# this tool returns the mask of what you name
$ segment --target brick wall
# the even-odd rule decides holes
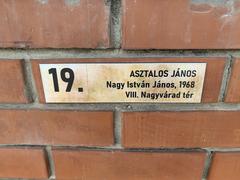
[[[238,180],[240,175],[240,24],[240,1],[234,0],[91,0],[0,0],[0,162],[0,180],[32,179],[83,180],[159,180]],[[51,104],[45,102],[39,67],[40,63],[63,63],[94,62],[201,62],[207,63],[207,67],[201,104],[169,104],[151,103]]]

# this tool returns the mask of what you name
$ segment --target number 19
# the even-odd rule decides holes
[[[63,68],[60,72],[61,77],[62,81],[67,82],[65,83],[69,83],[67,85],[66,92],[70,92],[72,88],[74,80],[75,76],[74,78],[74,73],[72,69],[68,68]],[[53,79],[54,89],[55,92],[59,92],[59,86],[57,73],[57,69],[56,68],[52,68],[48,70],[49,74],[52,74]]]

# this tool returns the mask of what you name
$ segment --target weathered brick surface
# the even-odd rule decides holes
[[[232,67],[232,71],[231,73],[229,82],[226,97],[225,102],[230,103],[240,103],[240,60],[238,59],[236,59],[233,63]]]
[[[179,148],[183,147],[187,148],[208,147],[240,147],[240,122],[239,120],[240,112],[203,111],[201,112],[128,112],[123,114],[123,143],[124,147],[144,148],[149,147],[159,148],[160,147],[175,147]]]
[[[42,145],[46,144],[55,145],[76,145],[99,146],[105,146],[113,144],[113,121],[112,123],[113,114],[110,112],[90,112],[68,111],[58,111],[20,110],[0,110],[0,144],[28,144],[30,145],[35,144]]]
[[[124,49],[227,49],[240,48],[240,39],[238,34],[240,27],[239,1],[231,0],[227,1],[185,0],[164,1],[148,0],[137,0],[135,1],[123,0],[123,23],[122,30],[123,34],[122,45]]]
[[[141,179],[156,180],[160,179],[167,180],[171,180],[175,179],[182,180],[192,180],[201,179],[205,157],[205,153],[147,153],[125,152],[109,152],[75,151],[64,151],[56,150],[52,153],[55,161],[56,173],[57,180],[81,179],[94,180],[92,179],[117,180],[137,180]]]
[[[0,0],[0,43],[0,47],[19,47],[44,48],[48,47],[55,48],[71,48],[75,47],[82,48],[100,48],[109,47],[109,6],[106,5],[104,0],[49,0],[26,0],[22,1],[16,0]]]
[[[5,148],[1,148],[0,151],[0,178],[12,178],[39,179],[46,179],[48,178],[48,174],[47,165],[45,160],[45,156],[43,150],[39,149],[23,149]]]
[[[21,61],[19,60],[1,60],[0,63],[0,103],[27,103],[28,101],[27,96],[26,98],[25,85],[23,71],[23,66]]]
[[[234,180],[239,180],[240,174],[240,154],[238,153],[217,153],[213,156],[213,160],[209,175],[208,180],[227,180],[225,179]]]
[[[39,95],[39,100],[41,103],[45,103],[45,101],[42,83],[39,66],[39,64],[54,63],[70,63],[91,62],[183,62],[194,63],[196,62],[207,63],[206,73],[204,86],[203,89],[202,101],[203,103],[212,102],[218,102],[218,99],[220,91],[225,63],[225,59],[224,58],[220,58],[214,57],[216,58],[128,58],[98,59],[76,59],[42,60],[36,60],[32,61],[33,74],[34,74],[36,84]]]

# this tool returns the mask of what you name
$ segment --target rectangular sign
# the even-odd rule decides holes
[[[43,86],[45,97],[47,103],[103,103],[112,102],[110,103],[125,102],[159,103],[200,103],[201,99],[205,75],[206,63],[75,63],[73,64],[40,64],[40,69]]]

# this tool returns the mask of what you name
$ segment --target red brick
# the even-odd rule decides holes
[[[48,172],[43,150],[37,149],[21,149],[1,148],[0,151],[0,178],[19,178],[40,179],[47,179],[48,177]]]
[[[206,72],[205,81],[203,89],[202,102],[206,103],[209,102],[218,102],[218,99],[222,81],[223,72],[225,64],[225,60],[224,58],[220,58],[214,57],[216,58],[130,58],[100,59],[72,59],[50,60],[36,60],[32,61],[33,72],[35,79],[36,84],[39,95],[39,99],[41,103],[45,103],[45,101],[42,83],[40,73],[39,64],[44,63],[42,64],[55,63],[70,63],[91,62],[166,62],[164,63],[171,62],[198,62],[207,63],[207,67]]]
[[[53,111],[25,110],[0,110],[0,144],[30,144],[44,145],[48,144],[55,145],[77,145],[100,146],[111,145],[113,142],[113,131],[112,112],[89,112],[67,111]]]
[[[127,112],[123,114],[123,143],[124,147],[132,147],[136,148],[139,147],[143,148],[150,147],[158,148],[161,147],[167,147],[171,148],[175,147],[179,148],[183,147],[187,148],[210,147],[240,147],[240,122],[239,120],[240,112],[206,111],[201,112]]]
[[[105,5],[105,0],[49,0],[23,0],[25,1],[13,0],[9,1],[5,0],[0,0],[0,43],[0,47],[19,47],[44,48],[48,47],[55,48],[70,48],[74,47],[81,48],[98,48],[109,47],[109,6]]]
[[[54,150],[53,155],[55,160],[56,176],[58,180],[81,179],[91,180],[95,179],[114,180],[141,180],[145,179],[152,180],[157,180],[161,179],[166,180],[171,180],[175,179],[182,180],[192,180],[201,179],[205,157],[205,153],[152,153],[130,152],[104,152],[82,151],[66,151]]]
[[[209,175],[208,180],[239,180],[240,174],[240,154],[238,153],[218,153],[214,155],[212,164]]]
[[[239,1],[232,0],[226,1],[186,0],[161,1],[153,0],[137,0],[131,1],[127,0],[123,0],[123,24],[122,29],[123,35],[122,46],[126,49],[229,49],[240,48],[240,40],[239,36],[240,24],[240,12],[239,14],[240,5]]]
[[[20,60],[0,60],[0,83],[1,81],[0,88],[0,95],[1,93],[0,99],[0,103],[27,103],[27,98],[25,95],[25,86],[23,74],[22,63]]]
[[[231,77],[230,78],[227,92],[225,102],[232,103],[239,103],[240,101],[240,60],[238,59],[239,60],[235,60],[232,67]]]

